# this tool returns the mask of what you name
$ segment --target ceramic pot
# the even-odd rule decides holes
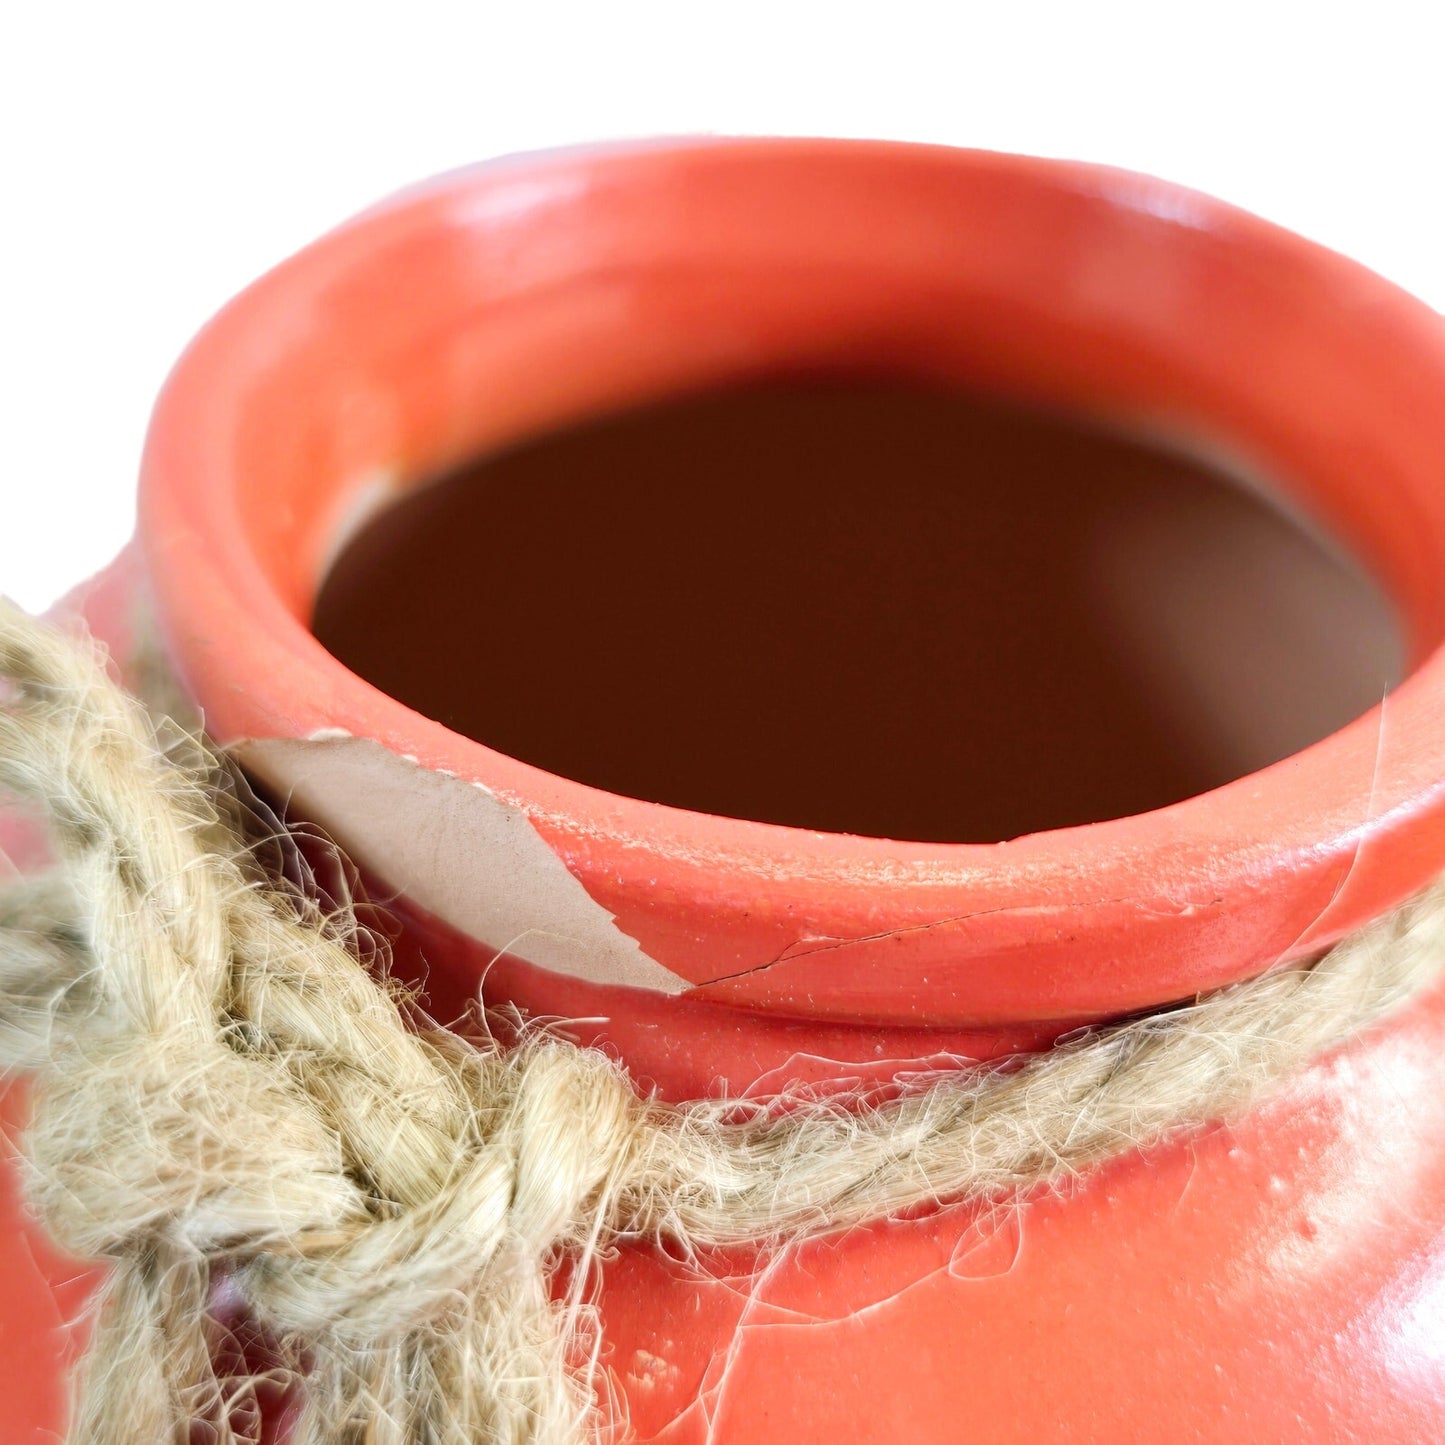
[[[265,788],[339,839],[400,918],[399,968],[425,974],[434,1012],[452,1018],[480,991],[614,1048],[640,1081],[673,1099],[806,1080],[885,1079],[927,1060],[995,1058],[1092,1022],[1171,1002],[1317,951],[1399,903],[1445,869],[1445,335],[1432,311],[1344,259],[1198,194],[1116,170],[938,148],[815,141],[684,141],[527,156],[439,178],[364,214],[263,278],[203,330],[164,388],[145,453],[137,542],[71,602],[124,658],[144,608],[184,688]],[[817,377],[891,379],[1089,418],[1268,482],[1277,503],[1357,558],[1399,619],[1400,677],[1281,749],[1266,742],[1189,794],[1010,836],[1007,816],[980,840],[894,842],[853,829],[624,794],[449,728],[346,667],[312,632],[319,590],[340,551],[429,478],[627,409],[749,383]],[[642,1441],[795,1442],[1431,1440],[1445,1435],[1445,1004],[1438,994],[1300,1078],[1278,1102],[1230,1129],[1212,1125],[1007,1210],[943,1207],[795,1251],[757,1277],[741,1255],[702,1279],[645,1250],[624,1251],[604,1272],[605,1359]],[[8,1172],[0,1222],[0,1403],[10,1440],[57,1429],[86,1279],[22,1223]],[[526,626],[561,596],[564,633],[604,649],[603,590],[576,595],[559,512],[539,532],[478,535],[478,564],[528,548],[524,576],[440,644],[414,637],[428,674],[468,667],[468,636]],[[1267,594],[1269,573],[1227,522],[1185,527],[1125,615],[1154,622],[1211,545],[1225,596]],[[1258,666],[1256,615],[1228,620],[1196,602],[1150,644],[1173,663],[1213,646],[1214,678],[1267,690],[1286,664]],[[1019,617],[1043,597],[1045,621],[985,675],[1044,673],[1057,567],[999,567]],[[1339,590],[1305,595],[1326,664],[1262,711],[1272,717],[1373,651],[1328,612]],[[1087,677],[1048,747],[1079,730],[1095,763],[1123,722],[1090,720]],[[625,532],[592,534],[588,577],[634,573]],[[1192,737],[1227,732],[1229,689],[1189,693]],[[1035,687],[1019,712],[1035,758],[1007,780],[1053,776],[1032,731],[1049,697]],[[1026,528],[1063,556],[1083,550],[1053,505]],[[741,706],[700,640],[676,666]],[[910,785],[958,761],[937,737],[915,751]],[[548,708],[587,719],[589,698],[562,673]],[[848,708],[833,708],[811,737],[825,751]],[[1095,592],[1128,572],[1104,549]],[[728,537],[776,532],[769,510]],[[688,545],[705,557],[708,526],[692,517]],[[1116,652],[1135,635],[1117,619],[1106,635]]]

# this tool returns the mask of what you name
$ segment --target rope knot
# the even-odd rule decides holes
[[[607,1213],[623,1182],[639,1129],[638,1101],[624,1075],[602,1053],[546,1040],[517,1050],[506,1058],[517,1088],[505,1129],[516,1165],[509,1223],[521,1251],[535,1259],[587,1241]]]
[[[507,1054],[491,1052],[465,1060],[438,1086],[461,1085],[469,1094],[469,1107],[444,1167],[426,1179],[416,1178],[415,1119],[403,1120],[390,1142],[391,1183],[404,1170],[410,1177],[399,1198],[378,1199],[368,1217],[345,1228],[297,1236],[291,1250],[269,1250],[250,1265],[242,1289],[268,1321],[288,1331],[329,1335],[350,1343],[396,1337],[482,1291],[505,1296],[520,1278],[531,1284],[560,1253],[605,1234],[608,1216],[635,1132],[638,1100],[615,1066],[599,1053],[539,1040]],[[397,1170],[397,1155],[412,1155]]]

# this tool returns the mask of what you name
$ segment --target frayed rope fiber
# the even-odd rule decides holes
[[[142,706],[109,681],[93,649],[0,603],[0,786],[49,817],[58,869],[0,894],[0,1067],[37,1073],[25,1149],[30,1202],[56,1242],[79,1257],[109,1261],[76,1406],[73,1439],[103,1445],[191,1441],[193,1425],[221,1444],[253,1438],[259,1380],[215,1361],[217,1283],[239,1298],[296,1392],[294,1441],[379,1445],[573,1445],[599,1429],[597,1335],[589,1294],[596,1261],[621,1241],[654,1241],[684,1255],[741,1241],[771,1249],[938,1200],[996,1198],[1063,1180],[1135,1147],[1250,1108],[1303,1066],[1419,993],[1445,962],[1445,894],[1438,889],[1305,966],[1291,966],[1150,1016],[1075,1036],[1048,1051],[1004,1064],[940,1072],[885,1100],[790,1098],[783,1107],[710,1100],[673,1107],[639,1096],[617,1062],[537,1031],[512,1048],[409,1026],[404,1001],[359,962],[356,919],[266,871],[242,841],[217,762],[198,741],[153,724]]]

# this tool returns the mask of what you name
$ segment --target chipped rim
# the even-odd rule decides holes
[[[1353,263],[1225,204],[1144,176],[1084,164],[880,142],[692,139],[585,148],[505,159],[424,182],[340,227],[251,286],[199,334],[158,401],[143,464],[139,538],[162,633],[179,673],[219,738],[307,738],[338,730],[483,787],[524,815],[592,896],[702,999],[803,1017],[919,1024],[1094,1017],[1188,995],[1321,947],[1390,908],[1445,867],[1445,459],[1445,350],[1439,318],[1421,303]],[[1411,648],[1410,674],[1380,707],[1282,762],[1165,809],[991,844],[938,845],[811,832],[616,796],[514,760],[412,711],[346,669],[307,630],[310,603],[338,536],[377,498],[468,454],[617,405],[752,370],[775,359],[868,345],[871,355],[926,363],[962,378],[1225,443],[1279,476],[1374,568],[1397,605]],[[953,306],[988,323],[930,331],[929,314]],[[777,952],[779,918],[796,944]]]

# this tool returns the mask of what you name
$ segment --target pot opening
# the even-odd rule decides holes
[[[1077,418],[912,382],[848,375],[755,381],[604,417],[479,458],[374,515],[335,560],[315,602],[314,635],[349,668],[405,704],[490,747],[584,784],[693,810],[828,831],[935,842],[983,842],[1146,811],[1215,787],[1292,754],[1367,711],[1403,673],[1402,631],[1380,587],[1336,543],[1257,486],[1196,453]]]

